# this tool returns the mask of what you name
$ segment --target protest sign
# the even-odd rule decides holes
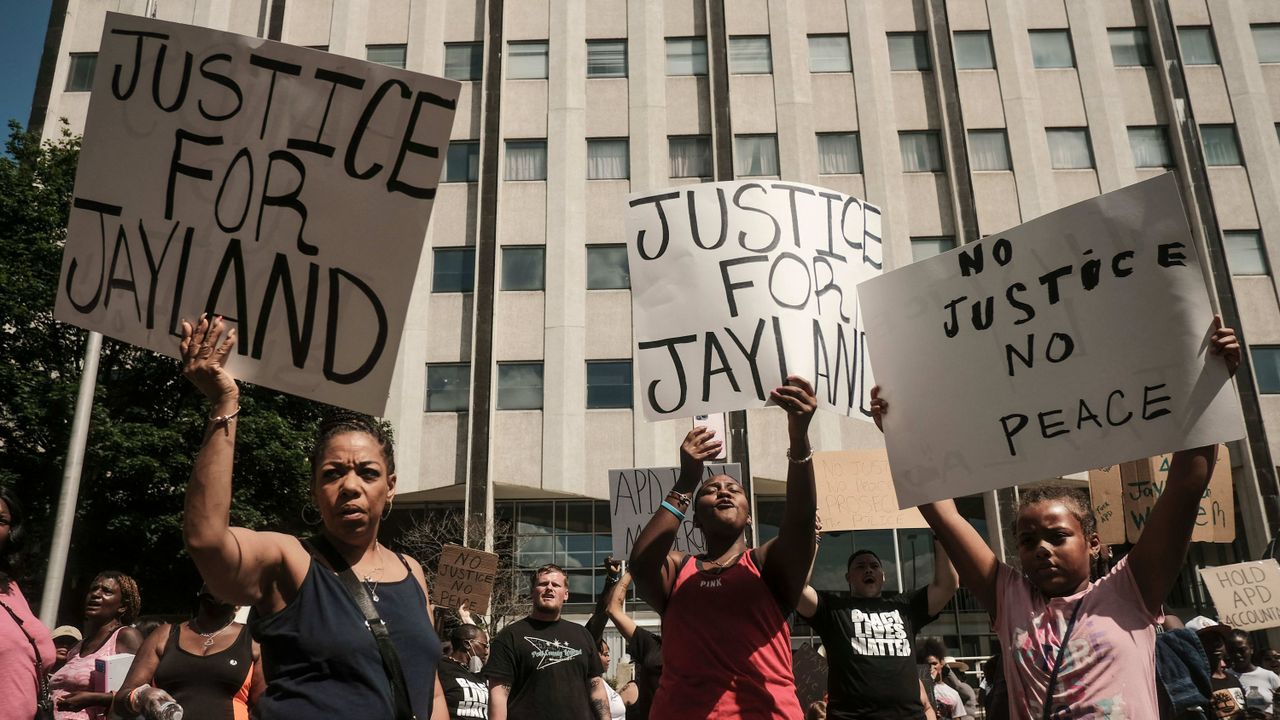
[[[823,532],[853,530],[923,528],[929,527],[916,507],[899,510],[891,476],[887,453],[882,449],[814,453],[813,460],[817,495],[818,513],[821,518]]]
[[[869,418],[869,391],[873,384],[855,289],[857,282],[880,273],[882,264],[881,213],[877,207],[834,191],[799,183],[762,180],[700,184],[630,195],[627,225],[637,376],[647,420],[660,420],[765,406],[771,390],[793,373],[812,382],[821,408],[851,417]]]
[[[635,540],[679,479],[680,467],[655,467],[650,468],[614,469],[608,471],[611,509],[612,553],[614,557],[623,560],[629,558]],[[686,512],[686,519],[677,532],[672,549],[680,552],[699,553],[705,550],[705,543],[701,532],[692,525],[692,506]],[[740,484],[749,495],[750,487],[742,478],[741,468],[738,463],[704,465],[704,480],[720,474],[728,475]]]
[[[890,411],[885,418],[885,436],[900,506],[906,507],[1064,475],[1168,451],[1239,439],[1244,433],[1239,404],[1222,360],[1208,354],[1212,314],[1200,264],[1173,174],[1167,174],[1057,211],[1007,231],[863,282],[858,289],[868,340]]]
[[[469,611],[479,614],[487,614],[499,560],[499,555],[451,544],[444,544],[440,552],[435,583],[432,587],[436,605],[457,609],[465,600]]]
[[[1126,539],[1123,512],[1123,488],[1120,465],[1113,465],[1108,467],[1089,471],[1089,489],[1091,508],[1097,521],[1097,527],[1101,542],[1108,545],[1125,543]]]
[[[1273,559],[1221,566],[1200,568],[1200,576],[1214,603],[1219,621],[1234,628],[1250,631],[1280,626],[1280,563]]]
[[[181,320],[222,314],[239,334],[232,370],[239,378],[310,398],[375,414],[383,412],[458,95],[459,83],[336,55],[241,35],[109,12],[103,35],[78,167],[56,305],[57,319],[175,357]]]
[[[1123,464],[1122,468],[1124,520],[1128,542],[1137,542],[1153,507],[1166,487],[1171,455],[1163,455]],[[1213,475],[1202,497],[1191,541],[1229,543],[1235,539],[1235,514],[1230,456],[1226,445],[1220,447]]]

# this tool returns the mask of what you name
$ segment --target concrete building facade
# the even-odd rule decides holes
[[[813,183],[863,198],[883,208],[886,268],[894,268],[1171,169],[1177,173],[1225,317],[1242,330],[1252,358],[1239,380],[1251,436],[1232,450],[1241,532],[1235,545],[1196,546],[1192,563],[1218,564],[1261,554],[1280,519],[1275,462],[1280,455],[1280,302],[1272,271],[1280,258],[1280,3],[1268,0],[73,0],[56,3],[32,123],[51,135],[62,116],[78,131],[87,112],[87,84],[106,11],[146,14],[394,64],[463,81],[449,156],[423,252],[388,412],[398,436],[401,504],[430,510],[449,506],[512,522],[521,566],[555,560],[583,576],[574,600],[586,601],[601,577],[592,570],[609,550],[606,473],[611,468],[672,465],[691,421],[645,422],[631,379],[632,335],[623,223],[626,194],[689,183],[757,176]],[[779,519],[786,444],[782,412],[768,409],[730,414],[731,459],[745,462],[754,481],[758,537],[767,538]],[[823,545],[815,581],[842,590],[844,558],[853,547],[870,544],[892,559],[890,589],[927,583],[932,549],[926,533],[853,533]],[[961,500],[961,507],[1002,555],[1012,553],[1004,534],[1016,489]],[[874,426],[819,414],[811,433],[817,449],[855,449],[882,445]],[[940,633],[965,655],[988,652],[986,621],[963,593]],[[1205,602],[1190,570],[1171,604],[1195,611]]]

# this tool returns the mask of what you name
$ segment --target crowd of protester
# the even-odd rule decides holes
[[[680,446],[680,478],[635,542],[627,571],[611,558],[595,612],[584,627],[563,618],[570,575],[554,564],[532,572],[529,615],[490,633],[463,607],[442,645],[421,565],[379,542],[379,528],[396,498],[393,442],[381,425],[364,416],[344,412],[321,423],[312,454],[311,497],[319,531],[309,539],[230,526],[239,390],[225,363],[236,341],[218,317],[183,325],[183,373],[211,401],[210,415],[187,491],[184,519],[185,544],[204,581],[190,619],[140,630],[141,590],[127,574],[104,570],[92,580],[82,608],[83,624],[48,630],[33,614],[21,590],[20,554],[27,517],[11,491],[0,491],[0,720],[131,718],[383,718],[527,720],[730,718],[1250,718],[1273,717],[1280,702],[1280,653],[1256,649],[1251,634],[1201,617],[1182,625],[1163,604],[1185,561],[1198,504],[1217,458],[1214,446],[1174,453],[1166,486],[1138,543],[1111,565],[1086,496],[1060,487],[1023,491],[1012,530],[1021,568],[1005,565],[948,499],[919,508],[936,535],[933,580],[925,587],[886,596],[883,565],[874,551],[857,549],[847,560],[847,593],[818,592],[808,584],[820,536],[808,428],[817,403],[808,381],[792,376],[770,396],[786,413],[788,471],[785,512],[776,538],[752,548],[746,540],[751,518],[747,492],[729,476],[704,477],[704,461],[719,455],[722,441],[704,427],[693,428]],[[989,614],[1001,650],[975,670],[952,655],[941,638],[918,637],[964,585]],[[802,708],[793,674],[791,618],[803,619],[821,639],[828,666],[828,690],[824,699]],[[624,641],[635,678],[615,688],[604,679],[614,660],[603,631],[611,621]],[[118,690],[104,690],[94,670],[98,660],[119,653],[134,657]],[[661,618],[660,635],[638,625],[624,608],[630,585]],[[673,539],[686,516],[703,532],[706,551],[695,555],[673,550]],[[1210,350],[1234,372],[1241,355],[1233,331],[1217,327]],[[888,396],[875,390],[871,410],[877,422],[889,411]],[[250,607],[248,624],[235,622],[237,606]]]

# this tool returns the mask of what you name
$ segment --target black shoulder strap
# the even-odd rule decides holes
[[[34,654],[34,663],[37,686],[37,705],[42,706],[50,701],[51,689],[48,683],[49,674],[45,672],[42,657],[37,643],[31,634],[26,630],[24,622],[8,604],[0,599],[0,605],[12,618],[31,646]],[[52,705],[49,703],[48,709],[52,715]]]
[[[1047,684],[1043,716],[1047,720],[1051,718],[1054,705],[1054,696],[1059,674],[1065,658],[1065,652],[1081,606],[1083,602],[1083,597],[1076,602],[1062,638],[1058,653]]]
[[[358,580],[353,570],[322,534],[303,541],[304,546],[314,557],[319,553],[336,573],[341,583],[364,617],[378,648],[384,669],[391,686],[396,720],[416,720],[410,702],[403,670],[385,623],[379,616],[366,586]]]

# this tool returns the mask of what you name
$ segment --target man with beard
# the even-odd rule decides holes
[[[587,628],[559,618],[568,596],[567,575],[559,566],[547,564],[533,572],[532,611],[529,616],[505,628],[494,637],[485,671],[489,686],[489,720],[610,720],[609,704],[596,645]]]
[[[849,558],[846,577],[850,591],[849,598],[818,592],[806,585],[796,611],[808,620],[821,637],[827,653],[829,693],[828,716],[834,720],[850,720],[854,718],[924,718],[926,712],[921,702],[920,683],[915,665],[913,639],[919,629],[933,620],[952,598],[958,587],[958,575],[941,546],[935,541],[934,579],[928,586],[890,598],[882,597],[885,575],[879,557],[869,549],[856,550]]]

